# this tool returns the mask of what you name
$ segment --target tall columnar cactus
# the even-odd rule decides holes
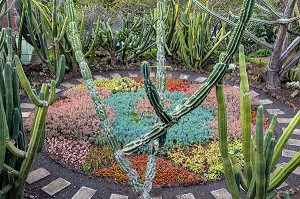
[[[277,167],[272,174],[272,171],[283,148],[287,142],[296,126],[300,121],[300,110],[295,116],[276,144],[273,135],[277,119],[276,114],[272,119],[271,123],[265,135],[264,134],[264,122],[263,108],[262,106],[258,107],[256,121],[256,132],[254,138],[251,139],[251,105],[250,94],[246,70],[244,51],[243,46],[240,46],[239,59],[240,65],[240,75],[241,79],[240,84],[240,103],[241,121],[243,140],[243,155],[244,153],[246,180],[243,174],[240,167],[237,163],[235,154],[231,152],[229,155],[228,151],[227,134],[226,107],[224,97],[224,92],[222,86],[217,86],[217,90],[219,129],[220,149],[223,160],[224,170],[231,194],[234,199],[241,198],[239,191],[240,184],[247,193],[246,198],[253,198],[260,199],[271,198],[277,194],[275,190],[300,164],[300,152],[283,168]]]
[[[181,104],[171,113],[167,113],[164,109],[159,99],[159,95],[151,80],[147,63],[142,63],[142,71],[145,78],[145,86],[149,100],[158,116],[160,120],[150,131],[137,139],[129,143],[122,149],[120,149],[121,144],[118,141],[114,132],[111,124],[107,117],[106,111],[99,95],[94,85],[91,73],[83,54],[77,27],[76,18],[73,2],[72,0],[67,0],[66,9],[67,15],[70,21],[68,27],[68,37],[76,56],[76,60],[79,64],[83,78],[86,80],[86,85],[90,93],[92,99],[95,105],[96,111],[99,118],[102,122],[102,128],[110,146],[115,155],[117,161],[123,171],[127,173],[129,182],[134,186],[135,191],[139,194],[140,198],[150,198],[149,193],[151,186],[147,185],[147,182],[143,185],[136,170],[132,168],[131,164],[126,157],[126,154],[130,154],[137,150],[138,148],[151,142],[166,134],[166,130],[178,122],[180,118],[196,108],[202,103],[212,88],[222,80],[231,58],[237,49],[254,7],[254,0],[245,0],[240,15],[240,20],[236,26],[229,44],[227,53],[218,65],[217,64],[212,73],[209,77],[206,83],[189,98]],[[155,166],[154,162],[150,160],[149,165]],[[147,172],[151,173],[152,168],[148,167]]]
[[[24,197],[23,193],[26,179],[34,160],[41,151],[44,142],[45,122],[48,106],[54,103],[56,92],[55,94],[55,89],[62,77],[58,76],[56,81],[52,80],[50,84],[43,84],[39,95],[33,90],[24,72],[18,56],[16,55],[13,46],[14,39],[10,28],[2,29],[1,34],[5,39],[1,43],[1,53],[5,52],[0,61],[1,65],[0,76],[0,128],[2,131],[0,137],[1,146],[0,147],[0,184],[1,188],[0,193],[0,198],[20,199]],[[19,82],[21,84],[30,99],[36,106],[34,121],[31,129],[29,142],[26,146],[20,103],[20,99]],[[63,62],[61,62],[60,68],[64,68]],[[62,75],[65,73],[61,72],[58,74]]]

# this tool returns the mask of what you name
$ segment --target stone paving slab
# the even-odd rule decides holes
[[[40,180],[48,176],[49,174],[50,176],[50,172],[45,169],[41,167],[41,168],[35,170],[30,172],[28,175],[28,176],[26,180],[27,183],[31,184]]]
[[[266,109],[267,112],[272,115],[277,114],[277,115],[284,114],[286,114],[284,112],[279,109]]]
[[[84,78],[79,78],[75,80],[79,81],[81,83],[85,83],[85,82]]]
[[[207,78],[203,77],[201,77],[201,76],[197,78],[193,81],[201,83],[207,80]]]
[[[42,190],[51,196],[52,196],[57,193],[71,184],[71,183],[62,178],[58,178],[42,188]]]
[[[300,175],[300,166],[298,166],[292,173],[296,175]],[[288,163],[284,162],[276,165],[278,166],[276,167],[282,167],[282,168]]]
[[[138,76],[138,74],[134,73],[130,73],[129,71],[128,76],[131,78],[137,78]]]
[[[287,184],[289,183],[284,182],[276,189],[278,190],[283,188],[289,185]]]
[[[68,82],[63,82],[65,83],[61,83],[60,85],[67,88],[71,88],[73,85],[74,87],[74,85]]]
[[[289,124],[291,122],[292,118],[277,118],[278,123]]]
[[[300,140],[296,139],[292,139],[290,138],[287,143],[289,145],[296,146],[300,146]]]
[[[118,73],[112,73],[110,74],[112,78],[121,78],[121,75]]]
[[[151,199],[162,199],[162,197],[151,197]]]
[[[212,191],[211,190],[211,194],[217,199],[232,199],[232,197],[230,193],[224,188],[220,189]]]
[[[194,195],[192,193],[188,193],[188,194],[177,195],[176,198],[177,199],[195,199]]]
[[[35,104],[29,103],[21,103],[20,105],[22,109],[34,109],[35,108]]]
[[[188,80],[188,79],[190,75],[182,74],[181,74],[179,78],[180,79],[184,80]]]
[[[128,199],[128,196],[121,195],[117,194],[111,194],[110,199]]]
[[[150,77],[153,78],[155,77],[155,72],[150,72]]]
[[[282,151],[282,156],[292,158],[295,156],[296,156],[297,152],[295,151],[284,149]]]
[[[56,90],[56,94],[62,91],[61,89],[56,88],[55,92]]]
[[[106,78],[101,75],[96,75],[93,77],[97,80],[101,80]]]
[[[172,78],[172,73],[167,73],[166,77],[168,78]]]
[[[91,199],[97,191],[98,190],[93,189],[83,186],[82,186],[72,198],[73,199]]]
[[[22,117],[24,118],[28,118],[29,117],[31,112],[22,112]]]
[[[259,102],[258,103],[262,105],[266,105],[273,104],[273,102],[272,101],[268,99],[263,99],[265,100],[259,100]]]
[[[259,96],[259,93],[258,93],[254,91],[250,91],[250,95],[254,97]]]

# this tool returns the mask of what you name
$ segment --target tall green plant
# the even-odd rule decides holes
[[[187,114],[199,106],[204,100],[212,88],[221,81],[224,76],[225,72],[232,57],[239,45],[246,26],[252,13],[254,5],[254,0],[245,0],[240,15],[240,20],[236,26],[228,46],[227,53],[216,66],[205,84],[200,88],[189,98],[176,107],[172,113],[168,113],[164,110],[159,98],[158,92],[151,79],[148,64],[144,62],[142,65],[142,72],[145,79],[144,83],[148,98],[156,113],[160,121],[155,124],[150,130],[150,131],[137,139],[125,145],[123,149],[119,149],[121,145],[118,141],[114,132],[111,124],[107,117],[106,111],[101,99],[94,85],[92,76],[87,63],[84,58],[81,45],[76,22],[75,23],[76,16],[72,0],[68,0],[66,6],[67,15],[70,21],[68,26],[69,32],[68,37],[76,56],[76,60],[79,64],[83,77],[86,81],[86,85],[90,93],[92,99],[95,105],[96,111],[99,118],[102,122],[102,128],[109,144],[121,169],[127,174],[129,182],[133,185],[135,190],[141,198],[150,198],[149,192],[151,189],[151,184],[141,182],[140,178],[136,170],[132,168],[132,165],[126,156],[135,152],[138,148],[147,144],[166,134],[168,129],[179,121],[181,117]],[[154,159],[149,159],[146,175],[150,176],[154,175],[153,168],[155,165]]]
[[[2,55],[0,59],[0,113],[0,128],[2,131],[0,138],[1,145],[0,146],[0,184],[1,188],[0,195],[1,198],[20,199],[24,198],[24,191],[25,181],[32,165],[35,159],[42,149],[44,143],[45,133],[46,116],[49,105],[54,103],[56,94],[55,89],[56,87],[62,79],[63,72],[59,73],[62,76],[58,76],[56,80],[52,80],[50,84],[44,83],[39,94],[32,88],[24,72],[18,56],[17,56],[13,47],[14,40],[11,29],[8,28],[1,31],[1,42],[0,47]],[[20,103],[20,95],[19,86],[20,82],[30,100],[36,105],[34,120],[30,133],[30,138],[28,144],[25,143],[25,138]],[[64,56],[62,59],[60,68],[64,68]]]
[[[219,129],[220,149],[223,160],[225,173],[231,195],[234,199],[241,198],[239,191],[239,187],[242,186],[247,192],[246,199],[254,198],[259,199],[271,198],[277,195],[275,189],[281,185],[284,181],[300,164],[300,152],[293,158],[289,162],[284,168],[277,168],[271,173],[281,152],[300,120],[300,110],[295,116],[276,144],[273,134],[275,127],[277,118],[276,114],[273,118],[270,125],[265,135],[264,132],[264,120],[263,107],[259,106],[257,110],[256,123],[256,131],[255,136],[251,139],[251,105],[250,94],[246,70],[244,51],[244,47],[240,46],[239,58],[240,66],[240,74],[241,78],[240,87],[240,97],[241,121],[243,141],[243,151],[245,162],[245,167],[246,179],[244,176],[239,165],[236,163],[236,154],[228,152],[226,111],[226,107],[224,97],[224,93],[222,85],[217,86],[217,90]]]

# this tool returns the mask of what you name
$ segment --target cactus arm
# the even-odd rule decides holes
[[[240,44],[239,51],[239,59],[240,75],[241,79],[240,86],[240,113],[242,132],[243,152],[245,164],[245,169],[247,181],[247,186],[249,186],[251,182],[252,177],[251,156],[251,123],[248,121],[251,121],[251,104],[250,93],[247,74],[246,69],[246,65],[244,51],[244,46]]]
[[[6,115],[4,109],[4,107],[1,92],[0,95],[0,125],[1,129],[0,138],[0,171],[1,173],[4,165],[6,150],[6,141],[9,136],[9,132],[7,124]]]
[[[272,137],[268,143],[267,148],[265,155],[266,161],[266,167],[265,174],[266,178],[265,183],[265,191],[266,195],[268,193],[268,189],[270,180],[270,176],[272,169],[272,163],[271,165],[272,158],[274,151],[275,143],[275,139],[273,138]]]
[[[229,188],[231,194],[233,198],[234,199],[241,198],[236,182],[234,178],[234,174],[232,168],[232,167],[228,153],[227,131],[227,120],[226,107],[225,103],[223,85],[217,85],[216,88],[216,92],[218,104],[218,123],[219,139],[219,143],[220,151],[223,161],[223,163],[224,171]]]
[[[274,15],[279,18],[282,18],[283,17],[283,13],[279,12],[270,4],[268,0],[261,0],[261,4],[271,11],[273,14]]]
[[[281,154],[282,150],[293,132],[297,125],[299,124],[300,120],[300,111],[297,112],[299,113],[297,113],[289,124],[276,144],[274,151],[274,154],[272,160],[272,166],[273,168],[276,163],[280,154]]]
[[[265,179],[266,163],[264,153],[264,141],[263,122],[264,117],[263,112],[263,107],[259,106],[257,110],[256,125],[256,131],[255,140],[256,144],[255,153],[255,170],[257,174],[256,181],[256,199],[260,199],[265,198]]]
[[[171,116],[164,110],[161,104],[161,100],[159,99],[159,95],[156,89],[151,80],[150,75],[149,67],[147,62],[143,62],[142,65],[142,73],[145,79],[144,83],[148,98],[156,113],[162,122],[166,123],[170,123],[172,120]]]
[[[288,162],[287,166],[286,164],[283,168],[278,169],[278,172],[277,172],[271,176],[271,178],[268,190],[269,192],[274,190],[283,183],[286,178],[300,165],[300,152],[299,152]]]
[[[246,199],[254,199],[256,192],[256,177],[257,175],[255,171],[254,172],[254,173],[250,184],[248,190],[246,197]]]
[[[15,62],[16,68],[20,81],[20,82],[27,94],[29,98],[35,105],[39,107],[43,106],[43,102],[36,96],[31,88],[30,84],[25,74],[21,63],[18,57],[19,56],[14,56],[14,60]]]
[[[48,104],[51,105],[54,103],[56,96],[56,81],[52,80],[49,86],[50,86],[50,91],[48,100]]]
[[[59,63],[58,67],[56,71],[56,76],[55,83],[56,83],[55,87],[58,87],[61,83],[63,80],[65,73],[65,68],[66,60],[64,55],[62,54],[60,57]]]
[[[19,57],[20,57],[22,52],[21,53],[22,49],[22,33],[25,21],[25,9],[22,4],[23,9],[22,7],[22,11],[21,18],[19,25],[20,23],[19,27],[18,38],[18,45],[17,52]]]
[[[29,3],[31,1],[42,14],[45,21],[46,21],[46,25],[49,27],[51,27],[51,23],[48,17],[47,16],[47,15],[42,8],[38,2],[34,0],[30,0]]]
[[[24,151],[17,148],[14,143],[16,141],[6,141],[6,148],[14,155],[21,158],[25,158],[27,155],[28,154]]]
[[[5,69],[4,73],[5,81],[5,87],[6,89],[5,94],[6,102],[5,106],[6,118],[8,123],[7,124],[9,132],[12,132],[12,124],[11,122],[13,118],[13,111],[14,107],[13,102],[13,93],[12,76],[12,71],[11,62],[10,64],[9,62],[5,64]]]

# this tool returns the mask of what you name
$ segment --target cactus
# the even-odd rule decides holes
[[[219,129],[220,149],[224,163],[224,168],[227,181],[229,186],[230,192],[233,198],[241,198],[238,188],[241,185],[247,192],[246,198],[255,198],[259,199],[272,198],[276,193],[275,189],[288,177],[295,168],[300,165],[300,152],[283,168],[276,168],[272,174],[272,171],[281,152],[300,120],[300,110],[295,116],[276,144],[273,135],[277,118],[275,114],[272,119],[271,123],[267,131],[266,135],[264,135],[263,124],[263,107],[259,106],[257,110],[256,123],[256,135],[251,140],[251,105],[248,81],[246,71],[245,59],[243,46],[240,46],[239,58],[240,66],[240,75],[241,79],[240,84],[240,102],[241,122],[243,137],[243,149],[245,164],[246,180],[242,173],[240,167],[236,165],[236,162],[234,154],[230,153],[231,163],[228,161],[227,136],[227,120],[221,118],[227,118],[224,99],[220,97],[224,96],[222,88],[218,89],[217,86]],[[233,173],[239,173],[239,181],[234,180]]]
[[[129,143],[122,149],[120,149],[121,144],[117,140],[110,122],[107,117],[103,103],[94,85],[91,73],[83,55],[76,21],[76,14],[74,10],[73,0],[67,0],[66,7],[66,12],[70,21],[68,26],[69,32],[68,37],[76,56],[76,60],[79,64],[83,78],[86,80],[86,85],[90,93],[92,99],[95,105],[96,111],[99,118],[102,122],[102,128],[112,150],[121,169],[126,172],[130,183],[134,186],[135,191],[139,194],[140,198],[150,198],[148,193],[152,186],[147,186],[147,182],[143,185],[136,171],[132,167],[125,154],[130,154],[137,150],[141,146],[145,145],[159,138],[167,133],[167,129],[178,122],[181,117],[198,107],[203,101],[212,88],[221,81],[224,76],[227,67],[231,58],[237,49],[240,42],[246,26],[253,10],[254,4],[254,0],[245,0],[242,11],[241,10],[240,20],[236,26],[229,44],[227,54],[221,59],[221,63],[216,66],[205,84],[189,98],[181,104],[170,114],[166,113],[162,108],[161,102],[158,99],[158,95],[155,88],[148,77],[149,71],[147,62],[142,64],[142,70],[145,77],[145,83],[148,93],[149,99],[155,108],[156,113],[160,117],[161,121],[156,123],[150,131],[137,139]],[[147,168],[147,172],[151,174],[155,165],[151,155],[150,156]],[[146,175],[150,177],[153,175]],[[150,87],[148,90],[147,86]]]
[[[191,13],[191,8],[192,0],[190,0],[185,10],[181,15],[181,22],[177,29],[177,35],[179,38],[179,49],[177,53],[179,56],[189,68],[199,68],[204,67],[209,58],[212,56],[214,50],[219,46],[221,42],[229,36],[230,32],[226,34],[223,27],[220,31],[220,34],[217,34],[214,40],[211,39],[211,19],[212,17],[205,13],[201,13],[195,10]]]
[[[0,127],[3,131],[0,137],[1,146],[0,149],[0,170],[1,174],[0,179],[1,184],[0,198],[4,198],[17,199],[24,198],[24,192],[25,181],[32,165],[37,156],[41,151],[44,141],[43,133],[45,130],[45,123],[48,106],[54,103],[55,97],[55,89],[63,78],[64,72],[64,59],[63,55],[60,62],[61,64],[56,68],[60,68],[56,81],[52,80],[50,84],[43,84],[39,95],[34,92],[24,72],[18,56],[17,56],[13,47],[14,40],[11,28],[1,30],[1,51],[7,53],[2,56],[1,62],[0,87]],[[29,98],[36,106],[34,121],[31,130],[31,136],[27,145],[26,146],[20,102],[19,82],[29,97]]]

